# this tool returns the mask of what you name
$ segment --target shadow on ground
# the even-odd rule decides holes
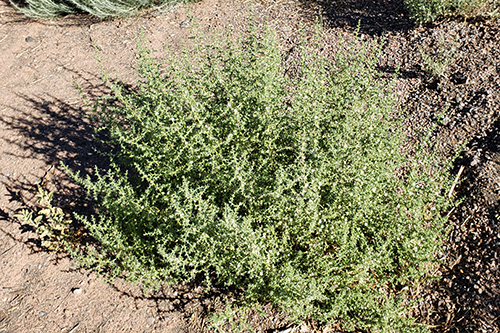
[[[360,33],[371,35],[380,35],[385,32],[399,32],[406,31],[414,27],[414,23],[409,17],[404,4],[403,0],[383,0],[379,1],[363,0],[315,0],[311,1],[301,0],[301,6],[305,12],[311,12],[322,15],[325,26],[332,28],[342,28],[348,30],[355,30],[359,28]]]
[[[44,185],[49,182],[61,189],[66,186],[60,182],[67,182],[67,179],[58,179],[52,176],[57,169],[62,170],[61,163],[65,165],[73,172],[88,172],[96,166],[103,168],[107,166],[106,159],[97,153],[109,149],[94,137],[94,129],[91,121],[87,116],[82,107],[68,104],[61,100],[49,95],[47,99],[34,96],[19,95],[26,103],[28,112],[17,108],[12,116],[4,116],[0,120],[14,131],[22,136],[23,140],[5,139],[8,143],[19,147],[19,153],[11,153],[11,158],[31,158],[44,161],[48,166],[45,173],[37,184],[23,184],[23,180],[17,179],[17,190],[25,190],[37,185]],[[13,184],[6,184],[14,194],[16,189],[12,188]]]
[[[83,107],[83,100],[72,105],[49,94],[43,97],[23,95],[16,95],[23,100],[23,108],[15,109],[9,106],[3,105],[15,111],[0,117],[0,121],[7,126],[13,135],[4,139],[9,145],[16,147],[7,158],[14,160],[31,159],[35,161],[42,161],[41,169],[36,168],[30,171],[26,170],[19,170],[19,175],[14,177],[5,177],[1,180],[7,191],[7,199],[12,205],[1,210],[0,214],[7,220],[13,223],[19,223],[18,219],[12,216],[25,208],[39,210],[37,197],[38,187],[54,192],[52,205],[63,209],[69,219],[74,211],[81,214],[91,214],[94,210],[92,200],[88,198],[82,189],[75,185],[64,168],[63,164],[73,173],[92,174],[95,167],[106,170],[109,165],[108,159],[98,153],[110,151],[110,147],[99,141],[105,139],[105,133],[95,134],[94,128],[95,124],[89,119],[87,108]],[[91,96],[106,93],[105,86],[93,86],[89,80],[85,80],[80,75],[78,79]],[[27,243],[34,252],[44,251],[40,246],[40,241],[38,237],[28,239]],[[23,232],[32,228],[20,225]]]

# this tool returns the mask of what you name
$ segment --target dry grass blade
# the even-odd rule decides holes
[[[457,175],[452,185],[448,194],[448,198],[451,198],[454,190],[459,181],[460,178],[464,170],[464,166],[461,166]]]

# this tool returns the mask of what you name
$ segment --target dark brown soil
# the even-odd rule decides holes
[[[104,95],[107,89],[102,83],[94,46],[100,51],[104,67],[116,78],[133,84],[135,76],[131,67],[134,63],[135,37],[143,31],[149,46],[157,51],[155,57],[164,58],[165,42],[175,52],[192,33],[189,27],[196,21],[204,31],[229,28],[236,33],[243,30],[250,11],[258,22],[267,22],[276,29],[285,49],[300,39],[299,26],[310,32],[316,18],[320,17],[326,29],[326,49],[339,43],[339,31],[347,41],[352,39],[358,26],[361,39],[384,41],[379,69],[387,78],[395,77],[394,88],[399,107],[408,115],[407,126],[410,140],[430,133],[433,151],[451,158],[458,152],[452,172],[458,181],[453,193],[458,200],[449,217],[450,232],[441,256],[445,262],[436,273],[443,278],[413,291],[411,296],[422,298],[413,311],[419,322],[429,326],[433,332],[500,332],[499,216],[500,182],[499,120],[500,110],[500,22],[482,20],[442,22],[426,27],[415,27],[404,10],[402,1],[391,0],[377,1],[265,1],[206,0],[193,4],[145,11],[134,17],[117,20],[100,21],[87,17],[71,16],[45,21],[26,19],[4,1],[0,2],[0,332],[200,332],[208,330],[208,314],[224,308],[224,302],[238,297],[236,291],[218,288],[207,294],[196,284],[166,287],[155,293],[143,295],[140,289],[119,280],[108,284],[100,277],[77,267],[64,253],[54,254],[41,249],[36,233],[21,226],[13,216],[22,207],[34,207],[37,184],[55,192],[55,202],[69,214],[77,209],[92,209],[92,204],[87,202],[59,165],[62,160],[73,171],[89,172],[94,165],[105,166],[106,161],[96,153],[96,149],[103,149],[93,137],[92,123],[86,117],[87,110],[72,81],[90,95]],[[250,313],[246,321],[257,332],[309,332],[333,331],[308,322],[298,326],[287,321],[287,315],[266,305],[263,314]]]

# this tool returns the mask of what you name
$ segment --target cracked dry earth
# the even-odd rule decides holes
[[[394,78],[394,91],[400,108],[407,117],[408,137],[412,138],[434,126],[430,134],[434,151],[451,157],[464,145],[452,171],[459,181],[453,192],[460,200],[450,213],[450,234],[441,255],[444,260],[438,272],[442,279],[410,293],[420,299],[413,311],[419,322],[429,326],[433,332],[500,332],[499,218],[500,170],[499,130],[500,98],[500,26],[498,22],[478,20],[441,22],[431,26],[417,27],[412,24],[401,1],[263,1],[205,0],[187,5],[144,11],[131,18],[102,21],[87,17],[73,15],[46,21],[28,19],[18,13],[4,0],[0,1],[0,332],[201,332],[210,330],[207,314],[223,308],[223,300],[238,297],[234,291],[221,288],[205,294],[201,285],[193,284],[166,287],[157,292],[143,295],[139,288],[119,280],[107,284],[101,277],[77,267],[65,254],[51,253],[41,249],[35,233],[21,226],[14,216],[22,207],[35,207],[37,185],[55,192],[55,203],[68,213],[80,209],[91,209],[90,205],[60,167],[61,160],[74,171],[88,171],[95,165],[105,166],[105,160],[95,153],[98,144],[93,138],[92,125],[86,116],[87,110],[73,83],[77,83],[90,97],[107,93],[101,79],[95,49],[99,50],[105,70],[129,84],[134,82],[135,38],[142,31],[150,48],[156,50],[155,57],[163,58],[166,44],[175,52],[194,33],[190,28],[196,21],[204,32],[228,28],[236,32],[244,30],[245,19],[251,14],[259,22],[267,22],[275,28],[285,51],[299,40],[299,26],[310,32],[314,18],[321,14],[325,28],[325,50],[338,43],[340,31],[344,40],[351,40],[359,21],[361,39],[384,41],[378,70],[388,78]],[[287,321],[287,315],[266,305],[263,314],[251,313],[246,320],[256,332],[320,332],[329,330],[311,322],[298,326]]]

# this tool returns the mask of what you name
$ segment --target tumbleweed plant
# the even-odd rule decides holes
[[[77,216],[101,245],[80,259],[97,269],[107,268],[110,276],[121,276],[150,285],[204,278],[208,288],[214,283],[240,288],[249,302],[262,301],[271,303],[290,313],[294,320],[316,319],[325,324],[337,323],[348,329],[363,329],[375,332],[412,332],[425,330],[407,316],[405,290],[415,287],[428,279],[445,232],[442,213],[448,204],[445,193],[449,183],[445,164],[416,146],[407,150],[399,117],[394,110],[389,88],[378,76],[376,69],[379,46],[358,41],[328,56],[321,54],[319,33],[314,42],[298,44],[301,51],[295,61],[284,63],[273,31],[252,29],[243,37],[200,38],[180,56],[171,55],[165,63],[156,63],[142,41],[138,43],[137,89],[130,89],[110,82],[112,97],[93,103],[93,112],[115,148],[109,170],[96,170],[92,176],[72,175],[99,203],[98,213],[92,217]]]

